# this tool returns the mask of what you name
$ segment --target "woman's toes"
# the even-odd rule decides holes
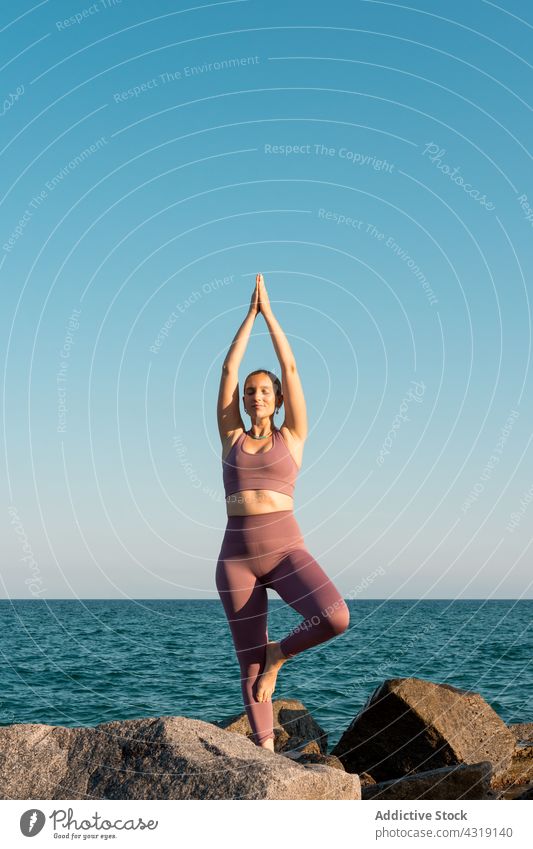
[[[263,702],[268,701],[271,695],[272,691],[266,684],[259,682],[257,693],[257,698],[259,702]]]

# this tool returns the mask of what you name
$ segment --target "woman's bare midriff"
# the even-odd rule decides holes
[[[228,516],[242,515],[255,515],[263,513],[273,512],[293,509],[293,497],[276,491],[268,490],[246,490],[233,493],[226,497],[227,513]]]

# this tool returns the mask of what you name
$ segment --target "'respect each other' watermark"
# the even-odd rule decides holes
[[[391,454],[390,450],[394,439],[396,439],[397,431],[400,427],[402,422],[409,421],[407,414],[408,407],[410,400],[420,404],[426,388],[424,382],[410,381],[416,387],[414,391],[410,388],[402,400],[399,411],[393,420],[391,427],[383,443],[379,453],[376,459],[378,466],[382,466],[386,455]]]

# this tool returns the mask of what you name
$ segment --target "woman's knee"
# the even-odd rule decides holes
[[[344,599],[339,599],[338,601],[331,605],[326,609],[327,619],[334,636],[342,635],[348,628],[350,620],[350,616],[349,609]]]

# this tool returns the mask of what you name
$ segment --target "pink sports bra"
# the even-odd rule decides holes
[[[247,433],[243,432],[232,446],[226,458],[222,461],[223,469],[223,479],[226,497],[231,494],[239,491],[263,489],[276,491],[293,496],[294,486],[299,470],[279,430],[273,429],[273,443],[270,450],[253,454],[244,450],[242,446]]]

